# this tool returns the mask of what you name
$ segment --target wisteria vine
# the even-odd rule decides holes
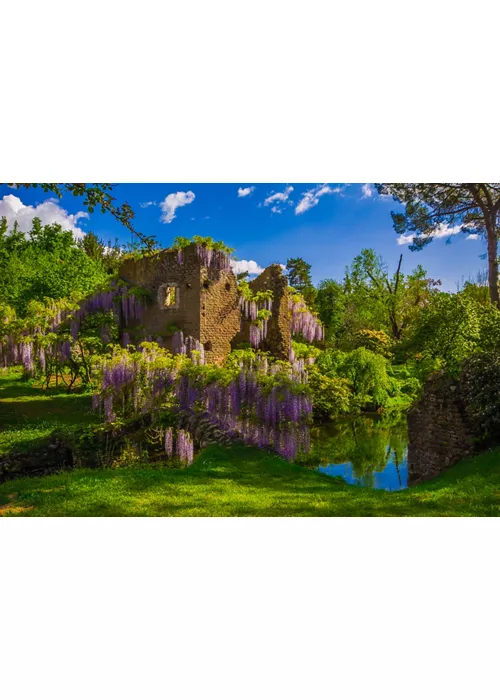
[[[303,298],[299,294],[294,294],[289,302],[289,307],[291,314],[291,331],[292,335],[300,335],[310,343],[316,340],[323,340],[323,329],[321,324],[317,317],[309,310]]]
[[[118,349],[113,356],[103,360],[101,384],[93,399],[94,409],[102,412],[105,420],[110,423],[118,418],[129,418],[166,408],[183,413],[208,417],[213,425],[246,444],[261,447],[271,447],[288,459],[293,459],[298,452],[308,452],[309,432],[308,424],[312,411],[312,402],[307,386],[307,373],[294,371],[287,363],[269,363],[265,356],[232,367],[218,368],[212,366],[195,364],[182,354],[172,355],[153,343],[143,343],[142,352],[132,353]],[[172,449],[172,439],[168,437],[165,447],[166,452]]]

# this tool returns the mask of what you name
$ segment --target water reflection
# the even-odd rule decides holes
[[[405,416],[391,417],[370,416],[366,415],[313,428],[311,438],[311,451],[307,458],[307,465],[316,467],[320,471],[332,476],[340,476],[350,484],[360,484],[374,488],[389,490],[399,490],[407,487],[408,474],[407,463],[407,425]]]

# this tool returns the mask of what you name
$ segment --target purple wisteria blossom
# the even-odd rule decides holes
[[[291,329],[292,335],[300,335],[309,342],[311,343],[315,340],[323,340],[323,329],[321,324],[317,318],[308,310],[304,300],[300,299],[299,301],[290,300],[289,305],[291,313]]]

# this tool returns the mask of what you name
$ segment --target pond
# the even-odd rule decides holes
[[[406,415],[383,417],[376,415],[365,415],[360,417],[339,420],[334,423],[314,427],[311,431],[311,451],[307,457],[308,466],[314,466],[321,472],[331,476],[340,476],[347,482],[391,491],[404,489],[408,486],[407,449],[408,441]]]

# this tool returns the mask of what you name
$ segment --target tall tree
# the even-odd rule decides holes
[[[332,279],[326,279],[319,282],[316,299],[316,306],[321,321],[325,329],[327,338],[334,339],[339,333],[342,327],[347,301],[347,297],[344,291],[342,284]]]
[[[298,258],[291,258],[287,260],[287,275],[290,285],[295,289],[302,294],[306,302],[310,307],[314,306],[316,295],[316,291],[312,283],[311,272],[311,265],[299,256]]]
[[[490,300],[495,306],[499,307],[498,270],[497,246],[500,229],[500,183],[384,183],[376,185],[379,194],[390,195],[406,206],[404,213],[391,213],[395,230],[402,235],[408,232],[415,234],[410,250],[419,250],[431,241],[438,232],[443,233],[449,228],[450,234],[459,232],[484,235],[487,241],[487,253]]]
[[[64,231],[59,224],[42,225],[39,218],[34,217],[31,230],[26,234],[18,231],[15,223],[9,234],[6,219],[2,218],[0,222],[0,301],[14,308],[18,314],[24,315],[30,302],[34,300],[41,302],[47,297],[56,300],[73,296],[80,298],[92,293],[110,278],[102,260],[94,260],[86,254],[81,246],[75,245],[72,231]]]
[[[355,257],[350,270],[346,271],[344,289],[351,298],[357,313],[376,327],[384,326],[395,340],[400,340],[429,300],[433,289],[442,282],[429,279],[425,270],[419,265],[410,275],[405,275],[402,270],[402,255],[400,255],[396,272],[391,276],[386,265],[373,249],[364,249],[359,256]]]

